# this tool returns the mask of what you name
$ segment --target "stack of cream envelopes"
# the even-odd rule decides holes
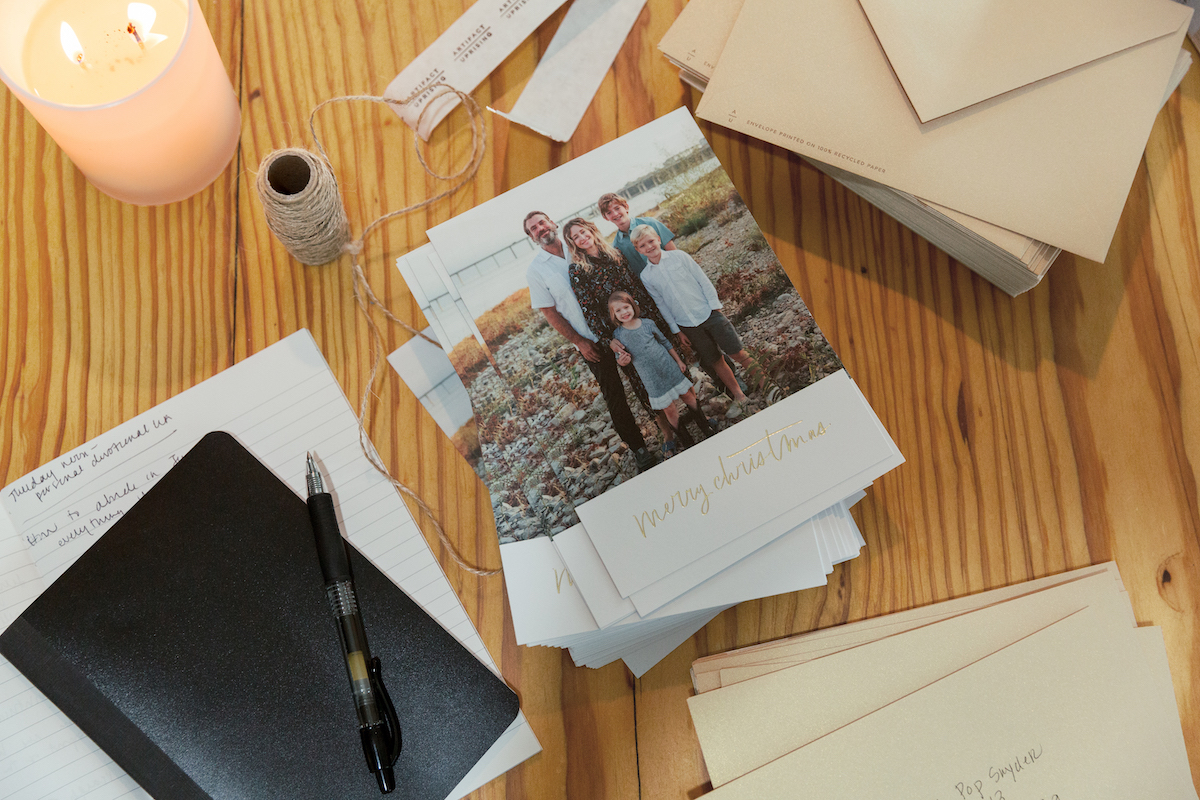
[[[445,352],[421,342],[393,354],[391,361],[415,392],[424,398],[490,491],[517,642],[569,648],[576,664],[597,667],[621,658],[639,676],[724,609],[745,600],[824,585],[833,565],[856,556],[864,543],[848,511],[875,479],[902,462],[901,455],[824,337],[686,109],[680,109],[428,231],[431,244],[398,259],[398,267]],[[554,324],[567,325],[602,349],[620,337],[608,301],[613,290],[631,293],[638,316],[626,324],[645,339],[607,400],[584,355]],[[717,307],[737,339],[724,343],[747,399],[733,402],[741,387],[692,363],[679,368],[672,358],[695,360],[675,333],[678,324],[703,322]],[[627,199],[629,233],[648,222],[658,249],[643,257],[652,280],[612,244],[620,227],[598,211],[598,200],[610,191]],[[674,449],[663,447],[669,435],[641,393],[666,398],[682,413]],[[655,466],[638,465],[636,436],[648,452],[670,455]],[[470,403],[449,398],[451,368]],[[543,224],[540,243],[524,232],[530,215]],[[635,433],[613,421],[632,414]]]
[[[1098,4],[1076,0],[1047,4],[1019,0],[962,5],[948,0],[917,4],[888,0],[786,3],[781,0],[693,0],[660,45],[689,81],[707,90],[697,112],[701,117],[795,151],[1013,295],[1036,285],[1061,248],[1097,261],[1104,260],[1156,113],[1187,70],[1191,57],[1179,48],[1191,11],[1170,0],[1107,0]],[[729,5],[739,8],[730,27]]]
[[[922,798],[1144,798],[1196,800],[1161,630],[1137,625],[1114,565],[1108,564],[703,659],[692,666],[697,695],[688,701],[714,790],[705,797],[727,799],[907,797]]]

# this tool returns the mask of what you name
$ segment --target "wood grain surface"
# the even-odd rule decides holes
[[[477,578],[454,567],[425,518],[417,517],[543,744],[543,753],[477,792],[479,798],[695,798],[709,788],[686,708],[689,662],[701,655],[957,596],[1115,558],[1141,623],[1163,627],[1194,776],[1200,776],[1200,506],[1197,477],[1200,451],[1200,74],[1194,66],[1157,120],[1106,264],[1062,255],[1041,285],[1018,298],[1009,297],[789,153],[705,124],[706,135],[832,344],[908,460],[878,482],[854,511],[868,544],[860,557],[835,569],[827,587],[738,605],[726,612],[638,681],[619,663],[597,670],[575,668],[564,651],[516,646],[501,578]],[[5,483],[304,326],[311,330],[348,397],[357,406],[373,367],[370,327],[356,306],[348,257],[318,268],[297,264],[269,232],[253,187],[258,164],[275,148],[313,145],[307,118],[319,101],[348,94],[376,94],[465,10],[468,0],[203,0],[205,13],[242,105],[241,150],[214,185],[185,202],[151,209],[120,204],[92,188],[9,92],[2,94],[3,212],[0,216],[0,481]],[[655,47],[682,6],[681,0],[650,0],[570,144],[556,144],[489,114],[485,160],[476,178],[452,198],[388,223],[366,240],[361,262],[375,292],[401,319],[424,324],[393,263],[422,242],[427,228],[696,99]],[[499,563],[487,494],[407,388],[385,364],[374,383],[369,432],[394,474],[426,501],[466,559],[489,568]],[[408,129],[382,106],[363,103],[323,109],[316,122],[341,185],[354,235],[379,214],[427,199],[443,187],[421,170]],[[511,108],[563,16],[560,9],[473,93],[481,105]],[[423,147],[435,167],[463,163],[471,144],[465,112],[457,111]],[[375,312],[388,352],[409,336]]]

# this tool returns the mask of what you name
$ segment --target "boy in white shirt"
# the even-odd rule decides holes
[[[649,225],[639,225],[630,232],[630,240],[636,249],[646,257],[648,263],[640,275],[641,280],[655,301],[670,329],[696,352],[703,367],[712,371],[735,400],[726,415],[734,418],[741,413],[743,404],[748,400],[722,353],[727,354],[752,376],[763,378],[761,369],[744,348],[738,334],[729,321],[721,312],[722,304],[712,283],[690,255],[679,249],[663,250],[657,232]]]

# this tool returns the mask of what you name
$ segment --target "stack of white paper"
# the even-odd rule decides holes
[[[948,0],[916,5],[889,0],[797,4],[780,0],[692,0],[660,45],[687,81],[706,91],[698,116],[793,150],[1013,295],[1036,285],[1061,249],[1103,262],[1157,111],[1190,66],[1190,55],[1179,49],[1191,11],[1169,0],[1105,0],[1099,5],[1081,0],[1049,4],[1030,1],[965,5]]]
[[[698,693],[688,701],[713,786],[712,798],[820,797],[824,800],[882,796],[998,798],[1196,798],[1160,629],[1137,626],[1115,567],[1110,564],[703,659],[692,668]]]
[[[596,667],[620,658],[639,676],[721,611],[741,601],[823,585],[834,564],[856,556],[863,542],[847,509],[875,479],[903,459],[818,329],[687,111],[681,109],[429,231],[431,244],[397,260],[400,269],[464,385],[475,413],[471,424],[453,417],[453,435],[491,492],[517,642],[569,648],[576,663]],[[691,255],[741,340],[739,372],[748,398],[731,409],[732,390],[695,368],[689,374],[699,406],[720,430],[707,437],[693,426],[693,443],[651,469],[639,471],[630,442],[618,435],[612,402],[604,398],[581,353],[542,315],[574,301],[601,307],[577,326],[609,334],[614,323],[602,312],[613,284],[593,298],[569,282],[570,250],[561,250],[562,293],[548,301],[540,293],[537,261],[550,252],[521,232],[531,212],[558,228],[548,247],[583,229],[605,241],[620,227],[600,215],[597,202],[607,191],[627,196],[635,223],[653,216],[670,244]],[[431,386],[446,386],[447,367],[430,347],[415,345],[391,359],[417,393],[444,407]],[[648,450],[656,451],[667,436],[628,388],[622,394]],[[643,324],[657,315],[658,304],[634,271],[614,260],[606,274],[643,297]]]

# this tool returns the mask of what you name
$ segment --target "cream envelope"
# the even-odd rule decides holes
[[[1183,744],[1179,740],[1177,715],[1167,702],[1170,678],[1162,673],[1161,635],[1153,629],[1117,628],[1102,624],[1089,607],[873,712],[704,795],[712,800],[905,798],[931,800],[951,798],[1029,800],[1060,798],[1196,800]]]
[[[1137,0],[978,0],[967,2],[960,0],[859,0],[894,71],[922,123],[1178,30],[1179,15],[1172,3]]]
[[[1114,591],[1114,583],[1107,575],[1098,575],[934,623],[900,634],[857,646],[753,680],[688,698],[689,708],[714,788],[804,746],[818,738],[1000,650],[1087,606],[1104,612],[1106,623],[1131,630],[1135,627],[1127,600]]]
[[[1191,10],[1167,0],[1147,0],[1145,13],[1174,18],[1176,31],[923,125],[916,117],[857,0],[746,0],[696,114],[703,118],[1094,260],[1104,260],[1184,36]]]

